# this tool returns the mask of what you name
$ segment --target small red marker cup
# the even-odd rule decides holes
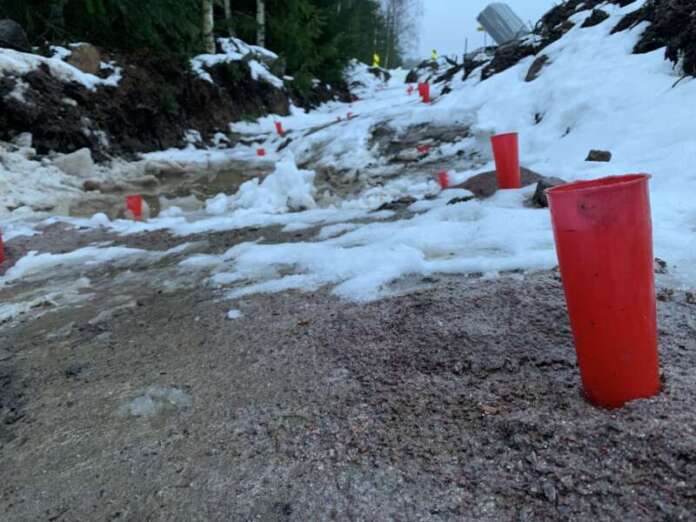
[[[260,157],[264,157],[266,156],[266,152],[265,148],[258,148],[256,152],[257,156]]]
[[[518,133],[507,133],[498,135],[491,137],[491,142],[496,165],[496,170],[498,182],[499,189],[517,189],[521,188],[521,176],[519,158]]]
[[[417,152],[422,155],[427,155],[430,151],[430,147],[427,145],[417,146]]]
[[[283,127],[282,122],[275,122],[275,127],[278,135],[282,137],[284,136],[285,132],[284,128]]]
[[[135,220],[140,221],[144,218],[142,213],[143,209],[143,199],[141,195],[134,195],[132,196],[126,196],[126,208],[131,214]]]
[[[423,103],[430,103],[430,84],[428,83],[419,83],[418,89]]]
[[[450,182],[449,177],[449,175],[447,171],[440,171],[438,174],[438,182],[440,186],[443,190],[449,187]]]

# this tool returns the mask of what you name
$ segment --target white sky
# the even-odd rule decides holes
[[[429,58],[432,48],[437,49],[440,54],[456,54],[460,55],[464,52],[465,38],[469,37],[469,51],[483,45],[484,33],[477,31],[478,24],[476,17],[492,0],[423,0],[424,16],[421,25],[420,58]],[[553,0],[504,0],[525,22],[534,24],[557,2]]]

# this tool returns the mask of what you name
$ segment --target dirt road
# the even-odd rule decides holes
[[[164,257],[135,256],[126,261],[54,269],[46,277],[0,289],[0,302],[54,295],[0,326],[0,519],[10,521],[159,520],[163,521],[450,520],[690,520],[696,515],[696,303],[684,292],[660,292],[660,338],[664,393],[612,413],[592,408],[582,397],[561,287],[557,273],[513,274],[495,281],[472,277],[403,280],[394,290],[402,295],[366,305],[340,301],[327,291],[252,296],[234,304],[221,299],[221,292],[204,284],[205,274],[181,273],[176,263],[193,252],[220,252],[234,244],[270,232],[249,230],[177,239],[162,233],[125,238],[53,227],[43,235],[9,243],[14,256],[31,249],[58,252],[105,240],[160,252],[188,242],[187,248]],[[242,318],[227,320],[229,308],[239,308]]]

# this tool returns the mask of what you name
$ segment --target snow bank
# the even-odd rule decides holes
[[[53,76],[65,82],[77,82],[93,92],[100,86],[117,86],[121,78],[121,69],[111,64],[102,64],[102,68],[113,68],[114,72],[107,78],[103,78],[83,72],[62,60],[61,57],[70,55],[60,52],[53,57],[49,58],[33,54],[16,51],[10,49],[0,48],[0,74],[16,76],[22,76],[37,69],[42,65],[47,66]]]
[[[313,183],[315,175],[314,171],[301,170],[297,168],[293,158],[287,158],[277,163],[275,171],[262,181],[256,179],[243,183],[233,199],[233,208],[259,211],[269,213],[282,213],[294,210],[303,210],[316,208],[316,203],[314,197],[316,190]]]
[[[272,74],[268,64],[278,59],[276,54],[262,47],[250,45],[236,38],[219,38],[218,42],[223,52],[219,54],[202,54],[195,57],[191,60],[192,69],[202,79],[214,83],[212,78],[206,69],[219,64],[246,61],[250,67],[252,78],[257,81],[263,81],[280,89],[284,87],[284,81]]]
[[[78,180],[66,174],[61,170],[47,162],[43,162],[33,159],[36,151],[30,147],[19,147],[8,143],[0,142],[0,218],[8,218],[12,215],[16,216],[25,215],[33,209],[55,209],[73,198],[78,197],[80,193]]]

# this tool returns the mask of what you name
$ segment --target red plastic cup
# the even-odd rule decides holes
[[[260,148],[255,152],[257,152],[257,156],[262,157],[266,156],[266,151],[264,148]]]
[[[498,185],[500,189],[517,189],[521,188],[521,177],[519,159],[518,133],[508,133],[492,136],[491,140],[496,166]]]
[[[421,98],[423,103],[430,103],[430,84],[428,83],[423,83],[422,86]]]
[[[440,186],[443,190],[449,187],[449,176],[447,171],[442,171],[438,173],[438,182]]]
[[[430,150],[430,147],[427,145],[417,146],[417,152],[422,155],[428,154]]]
[[[283,135],[284,137],[285,132],[283,128],[282,122],[275,122],[275,127],[278,135],[282,137]]]
[[[143,204],[143,199],[141,195],[137,195],[133,196],[126,196],[126,209],[132,213],[135,220],[143,220],[142,212]]]
[[[594,404],[606,408],[617,408],[634,399],[650,397],[660,392],[660,384],[656,326],[656,301],[653,262],[652,230],[648,183],[650,175],[636,174],[565,184],[547,190],[559,262],[585,396]]]

